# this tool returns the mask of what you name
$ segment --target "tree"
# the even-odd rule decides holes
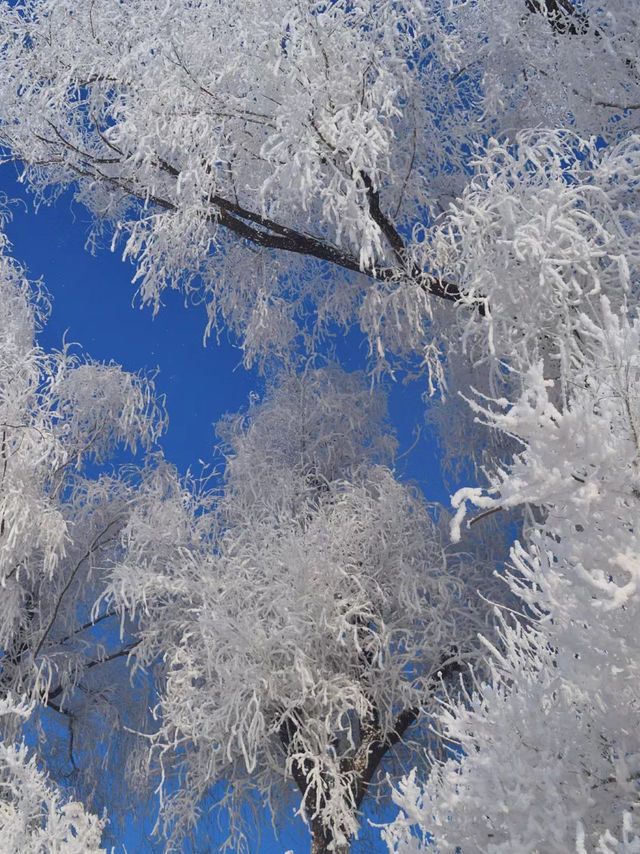
[[[523,850],[636,844],[626,813],[634,804],[635,742],[624,730],[636,709],[633,638],[626,618],[633,613],[636,437],[634,348],[639,253],[637,218],[640,29],[633,0],[541,0],[399,3],[371,0],[300,3],[128,2],[26,1],[0,4],[0,136],[5,160],[15,162],[40,203],[69,185],[95,215],[94,242],[104,232],[136,265],[141,298],[158,306],[163,287],[180,287],[207,304],[208,328],[227,325],[243,342],[246,363],[307,356],[337,326],[359,325],[369,338],[373,370],[426,371],[428,392],[450,395],[429,417],[442,425],[443,458],[456,487],[453,538],[462,536],[481,577],[497,566],[507,582],[489,594],[500,607],[494,624],[483,627],[490,654],[473,662],[473,684],[453,680],[443,656],[471,649],[468,628],[485,614],[469,607],[439,650],[422,645],[396,674],[401,696],[382,705],[383,748],[404,712],[430,713],[441,691],[443,728],[423,797],[417,782],[404,784],[403,808],[442,849]],[[327,562],[348,526],[339,510],[378,519],[385,496],[407,510],[408,495],[358,437],[354,409],[344,396],[345,435],[359,456],[328,474],[317,464],[249,456],[254,428],[267,448],[279,437],[257,427],[290,387],[285,380],[228,435],[233,457],[221,498],[188,489],[165,464],[157,464],[135,489],[135,509],[123,525],[106,601],[131,618],[139,668],[161,659],[159,750],[185,771],[173,813],[188,820],[201,789],[222,775],[262,792],[276,791],[261,773],[275,765],[297,783],[316,846],[340,845],[354,831],[361,774],[352,763],[363,746],[361,725],[375,701],[356,690],[350,714],[330,702],[323,743],[313,742],[298,700],[269,706],[261,682],[252,695],[216,692],[248,662],[209,619],[218,609],[227,622],[248,619],[237,583],[241,557],[257,569],[256,606],[261,614],[275,608],[268,585],[283,585],[284,546],[307,560],[317,536]],[[341,630],[310,606],[314,632],[334,625],[334,674],[369,666],[362,637],[381,626],[379,613],[327,611],[341,621]],[[501,823],[487,793],[496,778],[523,794],[528,809]],[[403,602],[406,644],[385,647],[389,662],[441,612]],[[549,802],[527,787],[535,757],[557,782]],[[221,696],[247,702],[231,734],[219,724]],[[267,634],[247,660],[271,674]],[[539,813],[546,802],[561,805],[551,841]],[[519,539],[505,573],[504,543],[511,521]],[[447,736],[458,738],[467,755],[443,761]],[[505,771],[497,732],[507,732],[514,763]],[[404,694],[412,668],[425,665],[414,699]],[[388,831],[390,843],[407,846],[403,821]],[[559,696],[551,727],[541,727],[534,711],[547,712]],[[322,418],[316,441],[335,435],[332,418]],[[355,580],[375,570],[346,556]],[[524,741],[517,717],[529,718],[535,747]],[[254,478],[252,468],[275,477],[272,492]],[[149,618],[166,610],[169,619],[161,634]],[[205,743],[218,748],[214,766],[204,765]],[[318,599],[336,609],[350,594]],[[507,618],[515,596],[525,613]],[[282,415],[276,427],[295,446]],[[590,620],[594,607],[616,619]],[[205,572],[207,565],[222,575],[222,587]],[[462,530],[470,505],[480,511]]]
[[[382,763],[398,744],[420,756],[407,731],[427,718],[434,693],[474,651],[479,612],[472,604],[476,590],[466,590],[463,566],[448,565],[435,524],[415,491],[395,480],[387,461],[394,442],[384,433],[383,402],[359,378],[328,367],[282,377],[263,400],[221,426],[228,450],[224,490],[208,514],[177,485],[162,477],[148,503],[140,499],[125,531],[127,561],[114,570],[108,605],[138,622],[138,644],[131,654],[136,666],[149,667],[161,660],[159,711],[162,722],[153,744],[167,775],[173,762],[181,780],[172,802],[168,797],[164,816],[178,840],[197,814],[196,805],[213,784],[223,783],[227,793],[216,795],[233,825],[240,822],[242,803],[267,803],[276,822],[293,800],[310,828],[313,852],[348,851],[365,797],[377,798]]]
[[[434,770],[424,788],[409,776],[395,793],[401,814],[385,833],[391,851],[494,852],[635,851],[640,841],[633,821],[640,750],[633,722],[637,714],[636,574],[638,430],[638,338],[635,229],[626,224],[635,221],[638,141],[634,136],[608,147],[567,134],[519,134],[515,151],[494,144],[460,199],[456,220],[459,264],[489,296],[493,310],[483,323],[491,330],[493,356],[509,354],[513,398],[470,395],[466,405],[490,428],[514,442],[512,458],[493,459],[483,486],[460,489],[454,496],[453,540],[460,536],[462,522],[472,507],[482,511],[474,521],[516,506],[527,508],[523,541],[514,543],[504,581],[521,602],[514,617],[498,609],[498,639],[486,639],[492,678],[475,677],[474,686],[444,698],[437,728],[454,746],[447,761],[434,757]],[[499,288],[499,298],[490,290],[498,269],[507,274],[519,299]],[[531,302],[526,299],[526,282],[539,281]],[[481,261],[481,246],[488,242],[496,250]]]
[[[103,825],[75,801],[66,806],[22,746],[14,746],[27,703],[41,718],[51,711],[68,723],[67,745],[39,743],[37,760],[73,776],[86,799],[101,800],[93,777],[122,743],[124,725],[149,732],[164,774],[178,774],[179,786],[168,794],[161,818],[177,842],[189,831],[200,800],[219,781],[230,790],[220,804],[239,825],[241,806],[259,796],[270,804],[276,821],[282,804],[295,802],[310,826],[314,851],[347,850],[365,797],[380,797],[382,765],[397,746],[420,753],[407,731],[427,720],[434,692],[473,654],[480,613],[472,604],[477,586],[463,560],[445,556],[435,522],[415,491],[395,480],[389,465],[395,443],[385,430],[383,398],[367,389],[363,379],[332,368],[282,376],[263,403],[221,426],[228,453],[226,483],[221,495],[182,481],[157,453],[142,467],[103,468],[118,445],[151,447],[165,421],[148,381],[74,355],[69,347],[48,355],[33,342],[37,324],[46,317],[47,303],[4,248],[1,279],[2,437],[2,665],[0,683],[6,709],[2,754],[7,779],[0,824],[15,848],[42,845],[69,851],[98,843]],[[154,669],[161,724],[147,720],[144,685],[132,694],[116,665],[127,658],[135,672]],[[116,743],[91,756],[91,730],[106,724],[119,733]],[[120,626],[120,639],[103,627],[111,620]]]
[[[22,164],[24,178],[41,199],[69,184],[96,215],[98,234],[106,222],[136,265],[141,298],[157,306],[167,284],[202,293],[212,326],[220,318],[243,339],[247,361],[288,348],[301,331],[317,336],[334,323],[361,323],[379,356],[424,355],[434,297],[469,302],[461,283],[443,278],[431,255],[429,231],[439,207],[462,190],[470,173],[470,147],[504,129],[574,120],[575,130],[618,134],[631,125],[639,82],[635,69],[635,14],[632,0],[621,0],[577,13],[569,3],[476,3],[389,3],[384,0],[299,4],[214,4],[184,0],[169,7],[157,2],[64,3],[59,0],[27,0],[2,7],[2,138],[7,158]],[[477,311],[484,305],[482,293],[471,302]],[[567,50],[576,58],[575,67],[564,63]],[[396,316],[403,316],[402,334],[396,334]],[[315,307],[315,323],[308,324],[309,306]],[[338,268],[335,276],[326,274],[328,264]],[[587,18],[591,26],[571,24]]]
[[[637,672],[639,656],[636,626],[638,609],[638,423],[640,401],[638,380],[640,323],[612,310],[608,300],[601,296],[599,325],[582,315],[585,358],[574,370],[574,384],[562,410],[552,402],[553,389],[539,368],[533,371],[521,400],[483,411],[495,428],[517,434],[524,448],[511,464],[496,472],[490,492],[479,504],[526,502],[544,509],[544,518],[533,525],[525,544],[515,543],[506,580],[521,602],[522,620],[501,616],[500,644],[489,646],[493,670],[491,681],[476,679],[474,689],[460,699],[450,694],[440,713],[440,730],[460,752],[435,768],[424,791],[409,777],[395,795],[403,813],[387,831],[390,850],[400,852],[434,851],[585,852],[627,852],[640,850],[640,837],[634,815],[640,766]]]
[[[8,854],[84,854],[105,854],[105,849],[99,846],[104,822],[85,811],[81,804],[76,802],[64,803],[59,792],[53,788],[36,765],[33,758],[27,760],[27,751],[24,745],[17,747],[0,741],[0,788],[2,795],[0,802],[0,829],[2,833],[2,850]],[[16,705],[5,699],[0,702],[0,715],[19,715],[27,718],[30,710],[24,705]]]
[[[154,466],[106,468],[119,449],[151,448],[164,424],[164,412],[155,400],[152,382],[125,372],[117,366],[95,363],[66,346],[60,351],[46,354],[33,339],[39,324],[45,320],[48,307],[44,292],[29,284],[21,268],[10,257],[4,236],[0,264],[0,577],[2,592],[0,599],[0,699],[4,737],[2,748],[3,804],[0,820],[3,842],[20,850],[80,851],[82,833],[99,840],[101,823],[72,804],[65,806],[22,747],[10,744],[18,738],[20,720],[28,706],[34,719],[58,718],[67,733],[49,747],[46,738],[38,739],[38,758],[77,781],[84,795],[104,784],[102,771],[76,778],[87,752],[95,754],[95,730],[120,729],[122,720],[138,725],[146,718],[145,697],[138,692],[138,710],[126,706],[127,671],[119,665],[130,652],[132,640],[126,631],[123,645],[105,627],[115,614],[94,605],[108,580],[108,569],[118,552],[118,536],[128,517],[138,487]],[[108,767],[108,758],[116,748],[105,739],[101,761]],[[67,838],[72,826],[76,828],[75,842]]]

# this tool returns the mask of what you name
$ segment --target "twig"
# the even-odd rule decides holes
[[[472,519],[468,523],[468,528],[480,521],[487,517],[492,515],[504,509],[501,505],[488,510],[483,513]]]
[[[60,594],[52,615],[35,650],[33,658],[36,659],[39,654],[46,639],[57,617],[61,602],[71,585],[82,564],[103,544],[100,540],[114,524],[121,521],[121,517],[117,517],[108,524],[103,530],[98,533],[85,553],[76,565]]]

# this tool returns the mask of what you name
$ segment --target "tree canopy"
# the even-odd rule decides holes
[[[640,425],[638,379],[640,25],[634,0],[481,0],[270,2],[198,0],[6,0],[0,3],[0,161],[14,165],[36,204],[53,203],[68,188],[93,217],[89,247],[109,246],[134,262],[139,299],[158,310],[167,287],[206,307],[205,332],[228,330],[267,377],[264,395],[219,425],[224,474],[181,479],[156,446],[166,418],[150,380],[72,352],[43,353],[34,337],[48,307],[4,245],[0,263],[0,704],[36,716],[48,709],[66,721],[73,780],[86,808],[55,793],[61,758],[42,742],[29,760],[13,713],[1,754],[16,757],[0,807],[0,824],[22,820],[22,834],[57,833],[100,845],[100,761],[117,774],[128,751],[128,779],[144,793],[160,778],[157,831],[170,851],[198,826],[202,801],[212,789],[229,826],[229,847],[244,850],[243,807],[266,807],[276,826],[293,804],[309,828],[313,852],[347,851],[363,820],[363,801],[394,801],[400,812],[382,831],[391,852],[632,852],[640,849],[633,821],[638,785],[637,592]],[[394,471],[394,443],[378,382],[390,373],[421,383],[451,489],[453,515],[427,501]],[[328,360],[332,338],[354,326],[368,340],[368,380]],[[106,720],[114,733],[109,756],[92,756],[88,732]],[[18,772],[50,807],[43,816],[10,782]]]

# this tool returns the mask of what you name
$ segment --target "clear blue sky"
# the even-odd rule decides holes
[[[26,267],[30,279],[42,278],[52,298],[53,312],[39,340],[46,349],[59,347],[66,332],[67,340],[77,342],[95,359],[116,362],[131,371],[159,371],[155,386],[166,398],[170,424],[163,445],[167,458],[183,472],[201,459],[210,461],[215,442],[213,426],[223,413],[237,411],[246,405],[250,391],[261,392],[264,386],[257,372],[247,372],[241,365],[242,352],[224,334],[218,344],[213,336],[205,347],[202,339],[206,320],[203,307],[186,305],[178,292],[164,292],[164,306],[154,318],[149,307],[140,307],[132,284],[133,266],[107,247],[93,256],[84,248],[89,228],[89,213],[65,195],[52,207],[42,206],[36,215],[22,185],[17,182],[14,169],[9,165],[0,170],[0,188],[10,199],[21,198],[27,203],[12,205],[13,219],[6,228],[16,259]],[[392,421],[400,439],[400,453],[413,445],[415,427],[422,422],[424,407],[421,397],[423,386],[420,382],[404,386],[399,383],[389,385],[389,403]],[[423,485],[430,499],[444,500],[434,445],[425,437],[409,455],[398,462],[401,473]],[[355,333],[341,350],[349,369],[366,369],[366,346]]]
[[[213,424],[225,413],[244,408],[250,393],[263,391],[261,377],[242,368],[240,350],[224,336],[218,344],[213,337],[205,348],[202,337],[206,319],[202,307],[185,307],[181,294],[169,291],[164,298],[165,305],[154,318],[149,308],[138,308],[132,283],[133,267],[106,248],[93,257],[84,247],[89,227],[89,214],[65,195],[52,207],[41,207],[37,215],[10,165],[0,170],[0,190],[10,198],[26,198],[26,203],[13,205],[13,219],[6,228],[16,259],[26,268],[30,279],[42,278],[52,298],[53,312],[39,339],[45,349],[59,348],[66,333],[66,340],[77,342],[95,359],[115,362],[132,371],[159,372],[155,383],[159,392],[165,395],[170,427],[162,443],[166,458],[184,472],[191,466],[199,470],[199,460],[212,461],[215,439]],[[399,473],[420,483],[430,500],[447,501],[439,477],[435,447],[424,430],[418,444],[398,462]],[[396,383],[390,387],[390,414],[399,438],[401,454],[414,444],[414,427],[422,422],[424,410],[419,382],[406,387]],[[278,843],[273,842],[267,827],[263,839],[256,847],[256,854],[281,854],[291,847],[296,854],[306,851],[308,843],[285,837]],[[366,368],[364,342],[354,333],[340,349],[349,369]],[[141,849],[141,840],[132,832],[126,840],[129,854]],[[359,850],[384,850],[379,842],[371,849],[378,832],[372,830],[368,841]]]

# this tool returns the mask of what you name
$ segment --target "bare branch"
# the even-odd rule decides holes
[[[77,563],[63,588],[57,601],[52,615],[40,639],[33,656],[34,660],[37,658],[48,635],[57,617],[62,600],[69,589],[79,570],[83,563],[98,549],[105,543],[100,540],[109,530],[111,527],[121,521],[121,517],[117,517],[101,530],[95,537],[87,550]]]

